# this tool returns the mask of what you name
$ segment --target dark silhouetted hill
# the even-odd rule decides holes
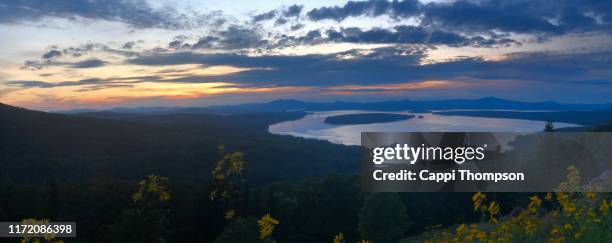
[[[359,160],[359,152],[357,148],[331,144],[327,142],[268,134],[266,130],[268,124],[302,117],[304,113],[257,113],[233,115],[201,114],[174,114],[119,117],[113,113],[98,113],[97,118],[39,112],[4,105],[0,106],[0,177],[23,182],[41,182],[52,176],[64,181],[79,181],[96,176],[108,176],[122,178],[140,178],[153,173],[188,180],[201,180],[209,178],[212,164],[220,159],[217,153],[218,145],[225,144],[227,149],[245,152],[247,163],[247,175],[252,182],[262,182],[276,180],[295,180],[328,172],[356,171]],[[102,119],[104,114],[109,115],[108,119]]]

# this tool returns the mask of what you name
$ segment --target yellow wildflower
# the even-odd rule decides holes
[[[549,201],[552,200],[552,193],[550,192],[548,192],[545,197],[545,199]]]
[[[139,189],[136,193],[132,194],[132,199],[134,203],[136,203],[144,199],[148,195],[155,196],[161,201],[167,201],[171,198],[167,188],[167,182],[168,178],[157,175],[149,175],[146,179],[139,182]]]
[[[574,237],[577,241],[578,240],[582,237],[582,233],[578,232],[575,234],[574,233]]]
[[[559,216],[559,212],[557,210],[553,210],[551,214],[553,218],[555,218]]]
[[[536,213],[537,209],[538,209],[542,202],[542,200],[537,196],[534,196],[530,197],[530,203],[528,206],[528,211],[532,214]]]
[[[494,202],[495,201],[491,202],[488,208],[488,212],[493,216],[498,214],[500,210],[500,207],[498,203]]]
[[[551,227],[550,235],[553,236],[559,235],[561,232],[561,228],[559,226],[555,225],[553,225],[552,229]]]
[[[235,210],[231,209],[233,210],[230,210],[226,211],[224,218],[227,220],[230,220],[234,218],[235,214]]]
[[[572,229],[572,225],[568,223],[566,224],[565,224],[563,228],[567,231],[571,230]]]
[[[585,196],[593,201],[597,200],[596,199],[596,193],[592,192],[587,192],[586,191]]]
[[[486,199],[486,197],[483,193],[479,192],[477,192],[477,193],[473,195],[472,200],[474,204],[474,211],[481,209],[482,202]]]
[[[482,231],[480,231],[476,234],[476,238],[477,238],[482,241],[485,240],[486,236],[486,232]]]
[[[334,243],[340,243],[344,242],[345,238],[344,240],[344,236],[342,232],[341,232],[335,236],[333,242]]]
[[[461,224],[456,230],[456,234],[459,235],[461,235],[467,232],[468,229],[467,228],[465,224]]]
[[[214,201],[216,197],[217,190],[214,190],[210,192],[209,197],[211,201]]]
[[[602,200],[600,204],[599,209],[604,215],[608,215],[607,214],[609,210],[610,202],[609,202],[606,200]]]
[[[260,227],[260,239],[263,239],[271,235],[274,229],[275,225],[279,225],[279,221],[271,217],[270,213],[266,213],[259,221],[258,219],[258,224]]]

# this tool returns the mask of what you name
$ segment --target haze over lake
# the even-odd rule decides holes
[[[381,112],[350,110],[342,110],[340,111],[330,111],[314,112],[298,120],[282,122],[270,125],[268,129],[270,133],[282,135],[288,135],[307,138],[327,140],[333,143],[349,145],[360,145],[360,132],[526,132],[526,133],[543,131],[545,121],[539,121],[516,119],[457,116],[450,116],[438,115],[430,113],[398,112]],[[360,113],[387,113],[411,115],[416,115],[411,119],[392,122],[351,125],[335,125],[324,123],[326,117],[350,114],[358,114]],[[566,123],[554,123],[555,128],[574,127],[578,127],[581,125]]]

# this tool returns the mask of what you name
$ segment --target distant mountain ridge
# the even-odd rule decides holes
[[[346,110],[397,111],[402,110],[424,111],[433,110],[464,109],[498,109],[521,110],[597,110],[612,109],[612,103],[600,104],[586,104],[564,103],[550,101],[546,102],[528,102],[516,101],[492,97],[486,97],[478,99],[422,100],[397,100],[377,102],[309,102],[292,99],[277,100],[264,103],[254,103],[235,105],[230,105],[203,107],[150,107],[128,108],[115,108],[102,111],[120,113],[230,113],[255,112],[309,111]],[[71,110],[67,111],[60,111],[57,113],[68,113],[70,114],[79,113],[100,112],[92,110]]]

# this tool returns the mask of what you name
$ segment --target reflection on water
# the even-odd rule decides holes
[[[315,112],[308,115],[301,119],[293,121],[288,121],[275,124],[269,126],[269,132],[274,134],[289,135],[299,137],[328,140],[333,143],[351,145],[360,145],[360,132],[535,132],[543,130],[545,122],[528,120],[496,118],[490,118],[459,116],[446,116],[427,113],[399,112],[388,112],[398,114],[410,114],[416,116],[411,119],[385,123],[381,123],[354,125],[333,125],[324,123],[325,117],[347,114],[370,113],[373,111],[343,110],[345,111],[333,111]],[[555,123],[555,128],[572,127],[580,126],[580,125],[565,123]]]

